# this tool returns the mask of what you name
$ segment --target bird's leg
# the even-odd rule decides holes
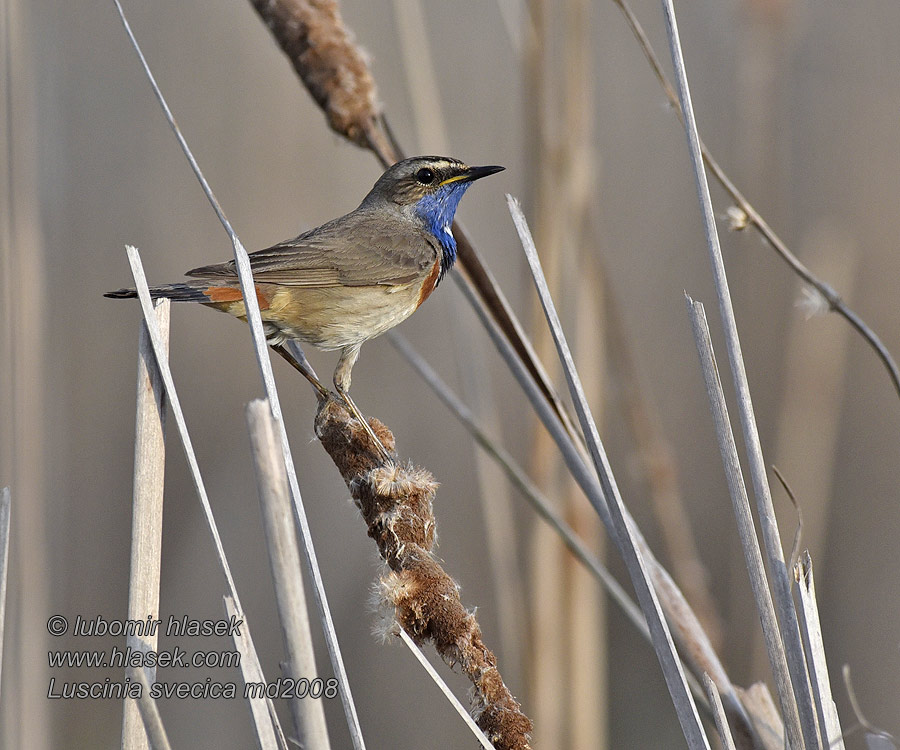
[[[297,346],[297,351],[292,351],[288,349],[282,344],[272,345],[271,348],[280,355],[306,378],[316,390],[317,396],[320,402],[328,399],[330,395],[329,391],[325,388],[319,380],[303,354],[301,349]]]
[[[351,370],[359,355],[360,345],[353,345],[343,349],[334,374],[334,384],[337,392],[343,402],[354,418],[358,420],[366,431],[385,460],[392,460],[391,456],[371,427],[368,421],[362,414],[350,396],[349,391],[351,380]]]

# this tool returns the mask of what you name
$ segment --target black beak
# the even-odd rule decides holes
[[[465,177],[465,181],[470,182],[502,171],[506,168],[502,166],[480,166],[476,167],[469,167]]]

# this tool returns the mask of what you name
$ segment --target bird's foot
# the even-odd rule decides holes
[[[387,450],[372,428],[369,422],[360,411],[346,390],[338,388],[337,395],[354,418],[358,420],[371,439],[377,451],[385,462],[393,462],[395,457]]]

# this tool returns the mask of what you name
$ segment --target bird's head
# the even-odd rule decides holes
[[[501,166],[471,167],[453,158],[430,156],[422,156],[404,159],[390,167],[376,183],[362,204],[387,201],[422,221],[430,232],[439,240],[444,252],[444,263],[448,269],[456,258],[456,244],[450,229],[456,209],[462,196],[473,181],[503,170]]]

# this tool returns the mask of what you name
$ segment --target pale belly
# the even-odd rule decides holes
[[[289,339],[297,339],[328,351],[360,344],[387,331],[409,317],[416,309],[420,300],[421,281],[408,284],[391,286],[304,288],[300,287],[279,287],[272,296],[267,309],[260,310],[270,344],[277,344]],[[235,302],[226,311],[245,320],[244,302]]]

